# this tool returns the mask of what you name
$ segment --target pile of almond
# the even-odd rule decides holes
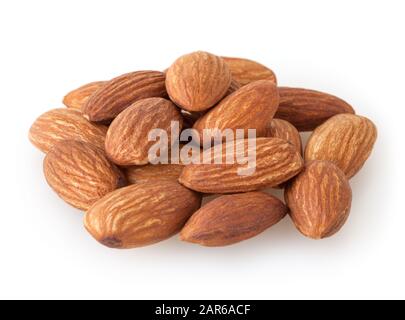
[[[274,72],[261,64],[247,59],[221,57],[205,52],[195,52],[180,57],[165,71],[138,71],[122,75],[111,80],[90,83],[68,93],[63,101],[67,108],[54,109],[43,114],[33,124],[29,133],[29,141],[46,154],[43,167],[47,182],[58,195],[69,204],[85,212],[84,226],[93,237],[101,243],[111,248],[132,248],[153,244],[179,233],[182,240],[207,246],[221,246],[233,244],[257,235],[289,215],[299,231],[307,237],[320,239],[331,236],[341,229],[350,214],[352,195],[349,180],[361,169],[371,152],[377,136],[376,126],[368,119],[357,114],[347,102],[329,94],[306,89],[279,87]],[[153,143],[147,138],[152,129],[170,130],[173,121],[179,122],[180,132],[191,128],[202,137],[205,129],[238,130],[256,129],[255,168],[251,174],[238,174],[245,164],[219,162],[229,156],[236,157],[249,150],[251,139],[246,136],[234,139],[231,145],[216,141],[204,149],[202,155],[207,156],[211,162],[153,164],[148,156]],[[285,203],[269,193],[268,188],[284,188]],[[300,132],[314,131],[303,149]],[[219,196],[201,207],[202,198],[210,193]],[[221,159],[216,159],[213,150],[222,150]],[[188,154],[186,143],[179,148]],[[167,151],[173,153],[174,145],[170,144]]]

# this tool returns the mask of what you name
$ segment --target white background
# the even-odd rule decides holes
[[[405,10],[403,1],[152,1],[14,1],[0,1],[0,94],[1,122],[0,298],[132,298],[136,299],[219,298],[227,299],[342,298],[405,298],[405,281],[404,138]],[[373,119],[379,130],[379,138],[373,153],[363,170],[351,181],[354,195],[351,217],[340,233],[333,238],[317,242],[305,238],[296,231],[288,218],[255,239],[230,247],[211,249],[182,243],[175,238],[150,247],[126,251],[110,250],[96,243],[82,227],[82,214],[64,203],[48,188],[42,173],[43,154],[30,145],[27,135],[31,123],[43,112],[62,105],[61,100],[66,92],[89,81],[108,79],[126,72],[142,69],[164,69],[178,56],[196,50],[205,50],[221,55],[248,57],[263,63],[275,70],[280,84],[322,90],[342,97],[353,105],[358,113]]]

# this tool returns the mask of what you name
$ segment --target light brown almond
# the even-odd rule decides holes
[[[298,230],[306,236],[315,239],[320,239],[332,236],[341,229],[348,217],[350,212],[352,195],[351,189],[347,179],[342,171],[332,163],[328,161],[312,161],[307,164],[303,172],[295,178],[285,191],[285,198],[290,211],[290,215]]]
[[[78,141],[66,140],[58,143],[49,151],[44,160],[44,172],[47,182],[60,197],[69,204],[81,210],[86,210],[94,203],[105,195],[112,191],[125,185],[126,181],[125,177],[117,167],[109,162],[102,150],[90,144]]]
[[[96,82],[92,82],[82,86],[70,92],[64,97],[63,102],[68,108],[74,108],[72,109],[82,110],[84,105],[85,105],[90,97],[106,83],[105,81],[98,81]]]
[[[54,109],[45,113],[38,117],[31,127],[29,133],[29,138],[33,145],[45,153],[49,151],[57,142],[65,140],[76,140],[90,143],[100,148],[104,149],[105,136],[107,132],[107,127],[100,125],[96,125],[85,119],[80,111],[73,109],[59,108],[61,109]]]
[[[206,110],[212,107],[226,95],[231,83],[231,74],[226,64],[221,58],[207,52],[198,51],[183,56],[177,59],[168,70],[166,74],[166,85],[167,91],[172,101],[182,108],[189,111],[201,111]]]
[[[252,82],[260,80],[269,80],[276,84],[277,84],[276,74],[273,71],[261,64],[251,60],[241,58],[223,57],[224,61],[228,66],[230,68],[233,79],[243,86]]]
[[[266,137],[273,137],[283,139],[289,142],[296,147],[299,152],[302,153],[302,143],[300,134],[296,128],[290,123],[284,120],[278,119],[273,119],[267,129]]]
[[[179,164],[158,164],[154,165],[149,163],[148,165],[138,166],[133,166],[126,168],[125,172],[128,182],[132,184],[152,181],[156,181],[165,180],[177,181],[182,171],[184,166]]]
[[[329,160],[336,164],[346,175],[349,178],[353,177],[363,166],[370,155],[377,137],[377,130],[375,125],[368,119],[364,117],[350,114],[342,114],[333,117],[315,130],[309,139],[305,151],[305,157],[306,161],[315,160]]]
[[[266,187],[274,187],[279,185],[293,177],[299,173],[303,167],[304,163],[300,154],[293,145],[284,140],[276,138],[259,138],[255,140],[257,146],[249,146],[249,139],[236,140],[232,145],[232,142],[215,147],[222,151],[219,153],[215,153],[213,148],[205,150],[203,156],[209,160],[207,163],[195,164],[186,165],[179,179],[180,183],[193,190],[205,193],[231,193],[252,191],[262,189]],[[247,155],[251,155],[250,165],[246,162],[242,163],[242,158]],[[227,163],[227,157],[231,162],[233,158],[234,164]]]

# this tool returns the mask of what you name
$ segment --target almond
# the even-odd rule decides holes
[[[149,163],[148,165],[138,166],[133,166],[126,168],[125,172],[128,182],[132,184],[153,181],[169,180],[177,182],[180,175],[182,171],[184,166],[179,164],[158,164],[154,165]]]
[[[312,90],[295,88],[279,87],[280,100],[280,104],[275,117],[286,120],[292,124],[300,131],[311,131],[333,116],[338,114],[347,113],[355,114],[355,112],[351,106],[346,102],[339,98],[329,94]]]
[[[80,111],[72,109],[59,108],[61,109],[54,109],[43,114],[34,122],[29,131],[29,139],[37,148],[46,153],[58,142],[64,140],[76,140],[90,143],[103,149],[107,127],[90,123],[89,121],[85,119]]]
[[[328,160],[334,162],[346,175],[349,178],[353,177],[363,166],[370,155],[377,137],[377,130],[375,125],[368,119],[364,117],[350,114],[342,114],[333,117],[315,130],[309,139],[305,151],[305,157],[306,161],[315,160]]]
[[[106,83],[105,81],[98,81],[96,82],[92,82],[82,86],[70,92],[64,97],[63,102],[68,108],[79,109],[77,110],[82,110],[83,107],[87,102],[90,97]]]
[[[236,91],[224,99],[214,108],[210,110],[195,122],[193,128],[197,130],[202,138],[204,129],[217,129],[221,130],[230,129],[234,130],[239,129],[256,129],[258,136],[265,134],[266,128],[271,121],[278,107],[279,99],[277,88],[272,81],[265,80],[261,80],[249,84]]]
[[[276,84],[277,84],[277,80],[275,75],[273,71],[261,64],[251,60],[240,58],[222,57],[228,66],[231,71],[232,76],[234,80],[241,84],[242,86],[258,80],[269,80]]]
[[[296,128],[290,123],[284,120],[278,119],[273,119],[270,124],[267,128],[267,132],[266,137],[273,137],[283,139],[289,142],[296,147],[299,152],[302,153],[302,143],[300,134]]]
[[[249,192],[244,194],[226,195],[222,196],[210,202],[197,211],[190,219],[182,230],[180,236],[183,241],[199,244],[205,246],[224,246],[234,244],[253,237],[261,233],[284,218],[287,213],[287,207],[280,200],[273,196],[260,192]]]
[[[159,183],[153,182],[148,182],[136,184],[114,191],[95,203],[87,212],[84,221],[85,227],[96,240],[106,246],[114,248],[131,248],[149,245],[167,239],[180,231],[189,218],[201,206],[201,196],[175,182],[169,181],[160,181]]]
[[[167,97],[167,93],[165,87],[165,77],[164,73],[156,71],[138,71],[122,75],[109,81],[88,100],[83,109],[83,112],[90,121],[99,122],[108,122],[113,119],[125,109],[135,102],[141,99],[153,97]]]
[[[187,165],[184,169],[179,179],[180,183],[193,190],[205,193],[231,193],[252,191],[261,189],[267,187],[275,187],[295,176],[300,172],[304,164],[300,154],[293,145],[284,140],[276,138],[258,138],[256,141],[256,147],[249,146],[249,139],[236,140],[233,144],[229,143],[221,145],[205,150],[203,156],[209,159],[209,163],[193,164]],[[255,151],[256,157],[253,169],[245,172],[240,172],[240,169],[248,169],[248,164],[239,164],[237,159],[253,153]],[[234,160],[233,164],[225,163],[228,157]],[[221,148],[221,154],[214,153],[215,148]],[[215,163],[221,159],[221,164]]]
[[[312,161],[307,164],[303,172],[295,178],[285,191],[285,198],[290,211],[290,215],[298,230],[306,236],[315,239],[320,239],[332,236],[339,231],[346,221],[350,213],[352,194],[350,186],[347,179],[342,171],[332,163],[327,161]]]
[[[231,74],[226,64],[221,58],[206,52],[200,51],[185,55],[177,59],[168,70],[166,74],[166,87],[171,100],[182,108],[191,111],[202,111],[210,108],[223,98],[229,89],[231,82]]]
[[[49,151],[44,160],[44,172],[47,182],[52,188],[64,201],[77,208],[82,210],[86,210],[95,202],[108,193],[125,185],[125,179],[123,175],[117,167],[109,162],[102,150],[90,144],[82,142],[70,140],[66,140],[58,143]]]
[[[181,130],[182,122],[182,118],[179,110],[171,101],[161,98],[148,98],[136,102],[124,111],[111,123],[106,136],[105,149],[108,156],[114,163],[125,166],[134,165],[142,165],[148,163],[148,152],[151,146],[155,144],[155,141],[149,141],[148,137],[149,133],[152,129],[161,129],[167,131],[170,142],[171,121],[178,121]]]

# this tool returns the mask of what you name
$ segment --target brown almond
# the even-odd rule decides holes
[[[222,131],[226,129],[244,129],[245,131],[249,129],[256,129],[258,136],[264,135],[267,127],[271,121],[278,107],[279,99],[277,88],[272,81],[264,80],[260,80],[249,84],[241,88],[225,98],[214,108],[210,110],[195,122],[193,128],[197,130],[202,139],[204,129],[218,129]]]
[[[186,165],[179,179],[180,183],[193,190],[205,193],[231,193],[252,191],[262,189],[266,187],[274,187],[279,185],[293,177],[300,172],[304,165],[302,157],[295,147],[286,141],[278,138],[259,138],[255,140],[257,146],[249,146],[249,139],[239,140],[218,146],[222,152],[218,154],[214,152],[215,147],[205,150],[203,156],[209,159],[208,163]],[[240,165],[242,157],[249,155],[254,155],[255,152],[255,163],[251,163],[249,167],[247,162]],[[234,163],[226,163],[227,158],[233,159]],[[219,165],[218,160],[222,161]]]
[[[88,100],[83,109],[84,114],[90,121],[97,122],[109,122],[124,110],[135,102],[142,99],[153,97],[167,97],[165,85],[165,77],[164,73],[156,71],[138,71],[122,75],[109,81]]]
[[[124,249],[145,246],[164,240],[178,233],[192,214],[199,209],[201,202],[201,196],[175,182],[169,181],[160,181],[159,183],[153,182],[148,182],[136,184],[117,190],[107,195],[92,206],[86,214],[84,221],[85,227],[94,238],[105,246]]]
[[[377,137],[377,130],[375,125],[368,119],[364,117],[350,114],[342,114],[333,117],[315,130],[309,139],[305,151],[305,157],[306,161],[315,160],[328,160],[336,164],[346,175],[349,178],[353,177],[363,166],[370,155]]]
[[[263,65],[257,62],[251,60],[240,58],[226,57],[222,57],[230,69],[233,79],[243,86],[252,82],[260,80],[267,80],[271,81],[275,84],[277,84],[276,74],[271,70]]]
[[[287,213],[287,207],[280,200],[273,196],[260,192],[250,192],[246,193],[222,196],[210,202],[197,211],[190,219],[180,233],[180,238],[184,241],[199,244],[205,246],[224,246],[234,244],[253,237],[261,233],[284,218]]]
[[[283,139],[289,142],[296,147],[299,152],[302,153],[302,143],[300,134],[296,128],[290,123],[284,120],[280,119],[273,119],[270,124],[267,128],[267,132],[266,137],[273,137]]]
[[[297,176],[287,188],[285,192],[285,198],[290,211],[291,218],[299,231],[306,236],[315,239],[320,239],[332,236],[339,231],[346,221],[350,213],[352,194],[350,186],[347,179],[342,171],[332,163],[327,161],[312,161],[307,164],[303,172]]]
[[[134,165],[141,165],[149,163],[148,154],[150,147],[157,143],[154,141],[149,141],[148,137],[149,133],[152,129],[161,129],[167,131],[169,142],[171,138],[171,121],[178,121],[181,131],[182,123],[182,118],[179,110],[171,101],[161,98],[149,98],[138,101],[124,111],[111,123],[106,136],[105,149],[108,156],[114,163],[125,166]]]
[[[300,131],[311,131],[333,116],[338,114],[347,113],[355,114],[355,110],[346,102],[339,98],[329,94],[317,91],[297,88],[279,87],[280,103],[275,118],[283,119],[291,123]]]
[[[207,52],[197,51],[183,56],[177,59],[168,70],[166,74],[166,85],[167,91],[172,101],[182,108],[189,111],[202,111],[212,107],[226,95],[231,83],[231,74],[226,64],[221,58]]]
[[[105,81],[98,81],[96,82],[92,82],[82,86],[70,92],[64,97],[63,102],[68,108],[74,108],[72,109],[82,110],[84,105],[85,105],[90,97],[106,83]]]
[[[45,153],[49,151],[57,142],[65,140],[74,140],[87,142],[103,149],[104,148],[105,136],[107,131],[107,127],[100,125],[96,125],[85,119],[80,111],[73,109],[59,108],[61,109],[54,109],[45,113],[38,117],[31,127],[29,133],[29,138],[33,145]]]
[[[90,144],[78,141],[66,140],[58,143],[49,151],[44,160],[44,172],[47,182],[60,197],[69,204],[81,210],[86,210],[94,203],[105,195],[114,190],[125,185],[126,181],[124,176],[116,166],[109,162],[102,150]]]

